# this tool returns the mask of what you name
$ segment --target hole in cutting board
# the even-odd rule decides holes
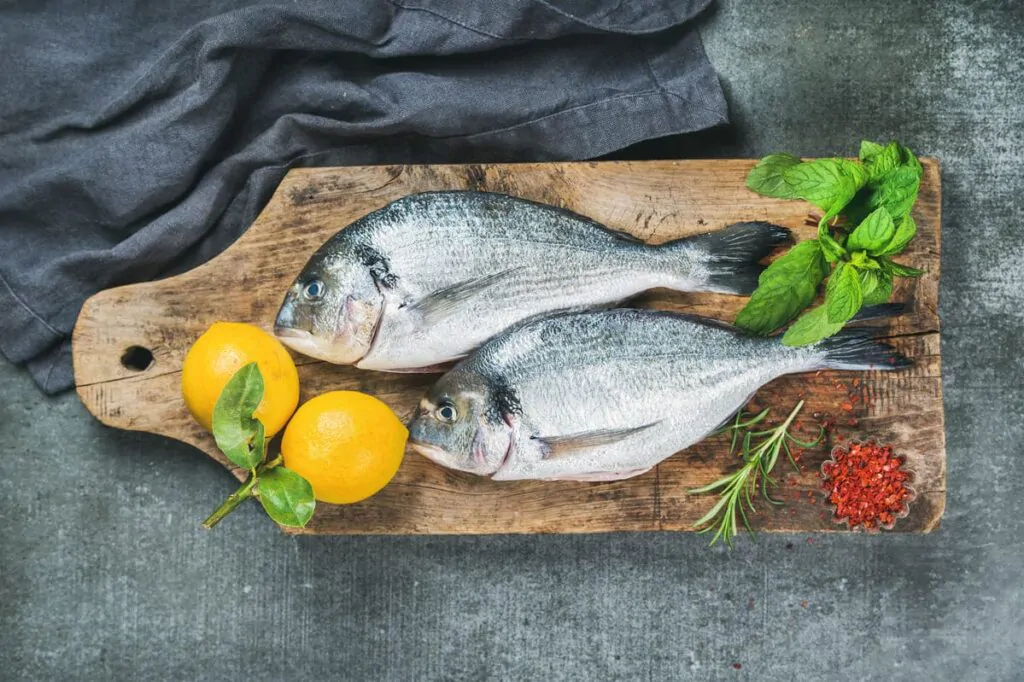
[[[126,368],[135,371],[143,371],[149,368],[154,362],[154,358],[153,354],[149,349],[139,346],[129,346],[121,357],[121,364]]]

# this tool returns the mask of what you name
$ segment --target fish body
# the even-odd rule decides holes
[[[337,233],[312,256],[289,290],[276,320],[275,331],[285,344],[312,357],[367,369],[391,371],[427,371],[467,355],[482,343],[523,320],[557,312],[611,306],[652,288],[746,294],[753,290],[762,267],[756,263],[790,235],[786,229],[765,223],[740,223],[719,231],[654,246],[620,234],[570,211],[501,194],[467,191],[444,191],[410,195],[364,217]]]
[[[861,331],[849,331],[807,347],[787,347],[774,338],[747,337],[724,325],[683,315],[651,310],[619,309],[553,316],[524,324],[489,342],[441,378],[427,393],[409,427],[412,447],[441,465],[502,480],[525,479],[570,480],[611,480],[639,475],[664,459],[706,437],[746,403],[761,386],[782,375],[830,368],[853,369],[892,369],[908,365],[907,360]]]

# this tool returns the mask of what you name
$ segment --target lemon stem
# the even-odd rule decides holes
[[[257,470],[257,474],[260,474],[281,464],[283,460],[283,456],[279,454],[273,459],[259,466]]]
[[[228,497],[221,506],[216,509],[202,524],[203,528],[210,529],[236,508],[239,504],[252,496],[257,477],[255,474],[250,474],[249,479],[237,490]]]

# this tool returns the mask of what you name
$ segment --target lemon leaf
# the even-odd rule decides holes
[[[264,396],[264,381],[257,364],[253,362],[244,366],[235,373],[222,390],[213,411],[212,430],[218,448],[237,466],[252,470],[263,460],[266,450],[264,425],[252,415]]]
[[[292,527],[304,527],[312,517],[315,510],[315,500],[312,487],[308,481],[298,474],[282,466],[277,466],[261,474],[257,483],[257,495],[268,515],[279,524]]]

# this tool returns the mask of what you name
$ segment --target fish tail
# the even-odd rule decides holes
[[[757,263],[769,254],[779,245],[791,237],[790,231],[783,227],[765,222],[758,221],[737,223],[720,230],[671,242],[661,247],[668,249],[683,248],[691,252],[696,250],[707,274],[700,290],[748,295],[757,287],[759,276],[765,267]]]
[[[914,362],[892,347],[878,340],[875,335],[881,330],[867,328],[849,328],[819,342],[818,346],[824,353],[824,358],[820,367],[830,369],[855,370],[894,370],[912,366]]]

